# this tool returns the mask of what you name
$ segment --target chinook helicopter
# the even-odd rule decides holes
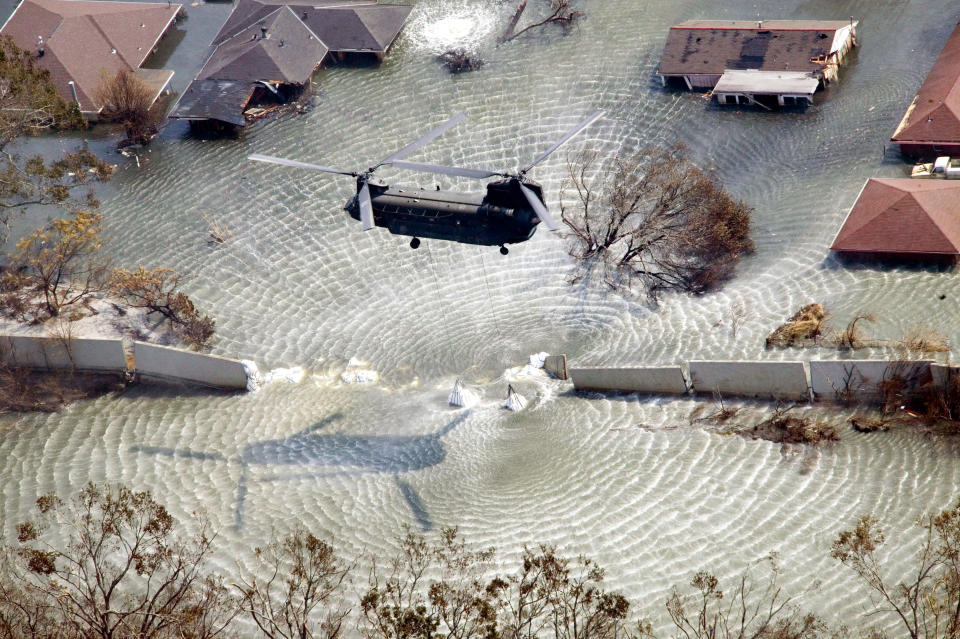
[[[421,237],[488,246],[499,246],[503,255],[509,253],[506,245],[527,241],[533,234],[541,221],[553,232],[560,228],[545,206],[541,185],[525,177],[527,173],[572,138],[603,115],[598,110],[569,131],[528,165],[514,173],[410,162],[402,159],[423,147],[467,117],[462,113],[458,114],[365,171],[354,172],[282,158],[256,154],[248,156],[251,160],[355,177],[358,194],[346,204],[345,209],[352,217],[360,221],[364,232],[376,226],[386,227],[393,234],[411,236],[410,247],[419,248]],[[390,185],[373,174],[382,165],[423,172],[476,179],[500,178],[488,183],[485,192],[465,192]]]

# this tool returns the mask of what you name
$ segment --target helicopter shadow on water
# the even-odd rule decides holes
[[[246,504],[248,481],[268,482],[375,474],[390,474],[420,527],[425,531],[434,528],[427,507],[414,487],[400,475],[436,466],[445,460],[447,452],[442,438],[465,421],[472,412],[467,409],[439,430],[428,435],[371,435],[323,434],[319,432],[343,416],[336,413],[287,438],[254,442],[245,446],[238,457],[228,458],[220,453],[151,446],[132,446],[129,452],[203,461],[220,461],[241,464],[241,474],[237,489],[235,528],[242,528]],[[262,476],[250,481],[247,474],[251,467],[290,468],[294,471]]]

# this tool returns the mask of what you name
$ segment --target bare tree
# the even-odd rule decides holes
[[[549,14],[540,20],[517,31],[518,25],[528,5],[529,0],[519,0],[516,10],[506,29],[501,37],[499,42],[505,42],[513,39],[529,31],[551,24],[556,24],[568,28],[578,20],[584,17],[584,12],[573,8],[570,0],[550,0]]]
[[[645,150],[631,156],[615,158],[611,176],[597,168],[597,153],[589,151],[579,154],[569,165],[569,179],[561,195],[562,218],[570,230],[570,254],[580,262],[573,279],[580,280],[598,271],[603,282],[615,289],[630,289],[639,283],[653,300],[663,291],[676,290],[701,293],[714,289],[730,277],[737,262],[754,248],[749,234],[751,207],[734,199],[719,184],[690,161],[684,147],[678,145],[670,148]],[[568,198],[572,190],[572,206]]]
[[[124,300],[133,308],[142,308],[158,313],[170,321],[178,335],[197,351],[207,347],[214,334],[215,321],[207,315],[201,315],[188,296],[179,290],[185,280],[183,276],[167,268],[156,268],[150,271],[141,266],[135,272],[116,268],[109,278],[109,288],[112,293]]]
[[[784,594],[778,582],[778,568],[771,557],[767,563],[771,573],[765,582],[758,584],[748,572],[735,581],[732,593],[724,593],[717,578],[708,572],[698,572],[690,583],[695,592],[684,594],[675,588],[667,602],[667,611],[680,637],[684,639],[814,639],[827,631],[825,626],[813,613],[800,613],[792,603],[792,598]]]
[[[202,575],[214,535],[201,517],[197,535],[181,538],[174,533],[175,520],[148,492],[135,492],[126,487],[89,485],[67,504],[52,494],[37,499],[37,517],[17,525],[18,546],[8,553],[12,566],[6,589],[0,589],[0,610],[17,612],[21,628],[38,627],[53,618],[61,636],[78,637],[160,639],[189,636],[204,639],[221,636],[233,618],[232,604],[218,580]]]
[[[917,522],[924,532],[916,553],[916,560],[909,572],[892,575],[885,566],[882,550],[886,538],[876,519],[869,515],[861,517],[853,529],[841,532],[833,544],[832,556],[854,572],[860,579],[878,598],[878,609],[895,613],[910,639],[936,639],[960,636],[960,501],[952,507],[935,514],[927,514]]]
[[[103,106],[103,117],[122,123],[126,134],[126,140],[120,144],[145,144],[157,133],[164,118],[163,110],[154,104],[154,91],[127,69],[119,69],[113,76],[104,71],[101,75],[100,83],[95,91],[95,97]]]
[[[342,588],[351,568],[337,560],[332,547],[301,528],[297,528],[286,537],[263,548],[255,549],[259,572],[243,578],[237,586],[242,594],[242,608],[268,639],[333,639],[340,636],[349,609],[342,605]]]

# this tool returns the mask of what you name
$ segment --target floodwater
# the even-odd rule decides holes
[[[877,314],[876,336],[895,338],[917,323],[931,323],[957,343],[960,331],[955,274],[943,270],[849,267],[830,259],[827,248],[867,176],[904,176],[908,167],[884,146],[955,23],[960,9],[946,0],[675,1],[585,0],[588,18],[568,35],[550,29],[496,48],[494,39],[509,15],[487,0],[418,0],[403,35],[380,68],[330,68],[316,74],[313,111],[261,120],[235,141],[193,139],[184,123],[173,123],[136,161],[117,155],[118,176],[104,192],[102,212],[116,260],[127,265],[170,266],[193,276],[188,293],[217,319],[216,353],[255,360],[263,370],[299,367],[306,373],[241,396],[138,388],[49,415],[0,416],[0,515],[7,535],[41,492],[69,494],[89,480],[120,481],[155,492],[181,519],[201,508],[221,527],[217,563],[225,572],[249,561],[252,546],[298,522],[331,538],[344,554],[389,552],[404,527],[459,526],[469,540],[515,557],[526,543],[554,543],[570,554],[587,553],[607,567],[610,581],[664,628],[663,602],[670,588],[702,568],[730,578],[773,551],[779,554],[786,589],[829,618],[856,626],[869,595],[828,557],[831,539],[862,513],[873,512],[894,536],[912,539],[911,524],[924,509],[946,507],[957,495],[960,459],[955,441],[908,432],[845,436],[833,447],[802,451],[716,434],[688,421],[694,403],[619,397],[573,397],[565,386],[519,367],[536,351],[565,352],[575,364],[655,364],[695,358],[816,358],[827,351],[764,352],[763,335],[802,304],[822,301],[840,326],[860,311]],[[739,197],[753,204],[755,251],[721,292],[702,297],[666,296],[659,306],[568,283],[571,264],[561,240],[543,230],[503,258],[496,249],[428,241],[416,252],[381,228],[365,233],[341,209],[355,188],[349,179],[248,162],[254,152],[353,169],[369,166],[460,110],[470,117],[410,160],[509,169],[527,162],[587,114],[600,107],[607,114],[571,147],[593,146],[607,156],[680,140]],[[841,79],[803,113],[719,109],[699,94],[662,89],[654,72],[669,25],[691,18],[753,19],[761,18],[858,19],[862,46],[841,71]],[[161,52],[179,90],[197,70],[230,5],[200,3]],[[479,71],[451,77],[433,57],[454,44],[478,49],[489,63]],[[557,211],[566,158],[561,151],[533,171]],[[446,395],[459,375],[483,397],[467,415],[446,406]],[[480,187],[475,183],[382,169],[383,178],[424,186]],[[338,376],[355,356],[380,374],[376,384],[347,385]],[[499,408],[511,380],[532,403],[517,415]],[[233,238],[223,245],[207,245],[205,216],[228,226]],[[97,130],[90,133],[92,146],[107,153],[110,142]],[[893,570],[905,570],[910,552],[893,552]],[[733,309],[744,309],[743,326],[731,331]]]

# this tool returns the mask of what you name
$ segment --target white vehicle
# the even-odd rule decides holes
[[[933,163],[921,163],[914,166],[911,172],[911,177],[916,178],[935,178],[960,179],[960,158],[951,159],[949,156],[942,156],[937,158]]]

